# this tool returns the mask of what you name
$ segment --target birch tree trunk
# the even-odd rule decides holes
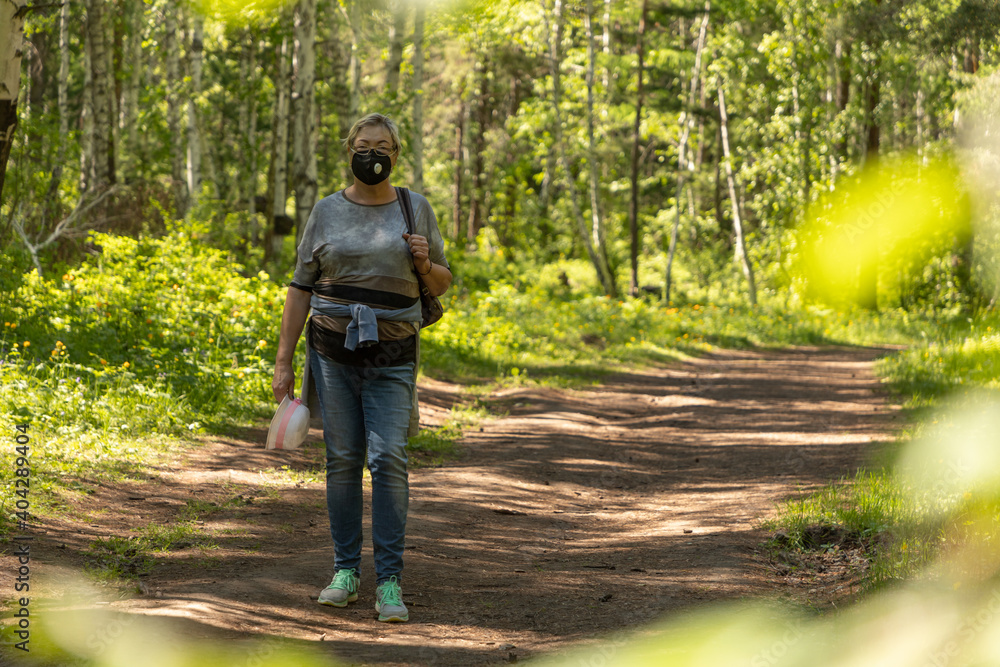
[[[545,30],[550,40],[550,68],[553,87],[552,106],[554,125],[554,148],[558,155],[558,161],[565,175],[567,187],[570,193],[572,211],[578,227],[579,234],[605,294],[612,297],[617,297],[617,290],[613,277],[609,274],[591,240],[590,234],[582,212],[579,192],[574,179],[563,141],[560,106],[561,88],[560,68],[561,62],[561,45],[564,21],[563,0],[555,0],[554,7],[555,33],[554,37],[549,35],[550,30]],[[549,23],[547,15],[544,22]]]
[[[21,144],[26,150],[30,150],[37,138],[37,131],[33,131],[31,122],[33,101],[32,96],[35,82],[34,69],[34,52],[37,47],[33,40],[24,39],[23,43],[26,48],[23,49],[23,68],[26,72],[23,83],[23,95],[19,95],[21,102],[21,110],[19,114],[27,124],[27,131],[22,133]]]
[[[69,47],[69,21],[70,1],[65,1],[60,9],[59,36],[60,65],[58,74],[57,89],[57,105],[59,116],[59,135],[57,153],[44,206],[42,228],[48,228],[50,221],[58,214],[59,200],[59,190],[61,182],[69,131],[69,116],[68,89],[70,58]]]
[[[644,57],[644,37],[648,7],[648,0],[643,0],[641,8],[637,37],[637,93],[630,164],[631,168],[630,184],[631,196],[629,215],[630,245],[630,294],[635,297],[638,292],[638,259],[639,245],[638,222],[638,169],[641,135],[640,135],[643,99]]]
[[[179,55],[180,48],[177,23],[180,7],[176,0],[168,0],[164,10],[164,52],[166,72],[166,96],[168,129],[170,136],[175,139],[171,143],[171,171],[177,216],[181,218],[186,216],[188,208],[188,196],[185,175],[185,150],[184,143],[181,139],[181,120],[180,116],[181,90]],[[101,0],[89,0],[93,2]]]
[[[598,171],[598,161],[594,122],[594,102],[595,50],[593,24],[593,0],[587,0],[585,19],[588,58],[586,76],[587,98],[587,110],[586,114],[588,143],[588,156],[590,183],[591,236],[604,272],[610,277],[612,275],[606,252],[606,233],[600,203],[600,181]]]
[[[693,112],[698,96],[698,92],[701,76],[701,60],[706,41],[710,15],[711,1],[707,0],[705,7],[705,12],[702,20],[696,47],[695,61],[692,72],[688,102],[688,109],[682,113],[680,124],[682,128],[682,134],[678,148],[678,168],[676,180],[675,219],[669,246],[665,275],[664,301],[669,305],[672,288],[672,267],[675,256],[681,218],[681,200],[685,184],[687,168],[687,145],[693,128],[694,116]]]
[[[2,36],[0,51],[0,201],[2,197],[6,168],[17,125],[17,107],[20,88],[20,75],[24,41],[23,34],[24,11],[27,4],[26,0],[0,0],[0,36]]]
[[[386,87],[390,100],[394,100],[398,97],[400,71],[403,58],[403,36],[406,16],[404,12],[403,3],[399,0],[390,0],[389,7],[392,17],[392,22],[389,29],[389,50],[386,68]]]
[[[317,169],[315,149],[315,136],[316,130],[314,113],[315,93],[314,89],[315,67],[316,0],[301,0],[296,8],[294,28],[295,44],[293,60],[294,84],[292,103],[294,114],[293,145],[293,179],[296,203],[296,244],[300,239],[314,204],[317,192]]]
[[[740,213],[740,207],[735,185],[728,133],[728,117],[723,89],[720,84],[718,92],[720,113],[722,145],[725,159],[725,167],[733,217],[733,225],[736,237],[736,249],[737,259],[741,264],[743,272],[748,284],[749,297],[751,305],[757,305],[757,297],[753,269],[747,251]]]
[[[413,43],[414,51],[412,64],[413,68],[412,84],[413,90],[413,134],[411,144],[412,159],[413,167],[412,186],[415,191],[422,193],[424,188],[423,181],[423,79],[424,56],[423,45],[426,7],[419,2],[414,8],[414,22]]]
[[[199,122],[198,99],[201,95],[202,81],[203,37],[203,27],[204,19],[199,11],[194,11],[189,61],[190,67],[190,88],[188,92],[187,115],[187,189],[189,196],[189,206],[195,206],[198,202],[201,189],[201,169],[202,155]]]

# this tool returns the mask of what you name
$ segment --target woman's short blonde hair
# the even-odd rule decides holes
[[[360,130],[366,127],[377,126],[382,126],[389,132],[393,143],[393,150],[397,150],[401,148],[401,142],[398,128],[395,122],[386,115],[378,113],[370,113],[356,121],[351,128],[347,137],[343,142],[348,149],[353,149],[355,140]]]

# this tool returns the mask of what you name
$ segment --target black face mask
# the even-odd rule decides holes
[[[391,156],[380,156],[371,150],[367,156],[360,153],[355,153],[352,159],[351,165],[353,174],[363,183],[371,186],[380,183],[389,177],[392,167]]]

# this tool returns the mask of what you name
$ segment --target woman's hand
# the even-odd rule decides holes
[[[279,404],[287,395],[294,399],[294,385],[295,378],[292,365],[296,344],[301,334],[309,309],[311,293],[307,291],[289,286],[282,315],[281,330],[275,362],[274,376],[271,383],[275,399]]]
[[[429,248],[427,238],[419,235],[404,233],[403,238],[407,241],[413,260],[416,271],[421,274],[427,274],[431,269],[431,262],[429,258]]]
[[[272,381],[272,389],[274,393],[275,400],[279,403],[283,400],[286,395],[294,400],[294,394],[295,378],[293,369],[290,363],[279,363],[275,365],[274,375]]]

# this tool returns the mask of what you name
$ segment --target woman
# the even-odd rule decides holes
[[[399,157],[400,143],[397,125],[383,114],[370,114],[355,122],[345,142],[355,180],[348,188],[320,200],[312,211],[298,248],[295,272],[286,297],[272,387],[277,401],[294,391],[293,355],[310,307],[313,311],[307,332],[310,365],[322,411],[327,459],[327,502],[335,553],[333,582],[319,594],[319,603],[342,608],[357,599],[361,573],[362,523],[362,474],[366,456],[372,479],[372,530],[376,583],[376,606],[380,621],[404,622],[409,619],[400,588],[408,501],[407,458],[405,448],[413,398],[417,337],[421,321],[417,272],[432,294],[442,295],[452,281],[434,213],[424,196],[413,193],[414,233],[410,235],[389,176]]]

